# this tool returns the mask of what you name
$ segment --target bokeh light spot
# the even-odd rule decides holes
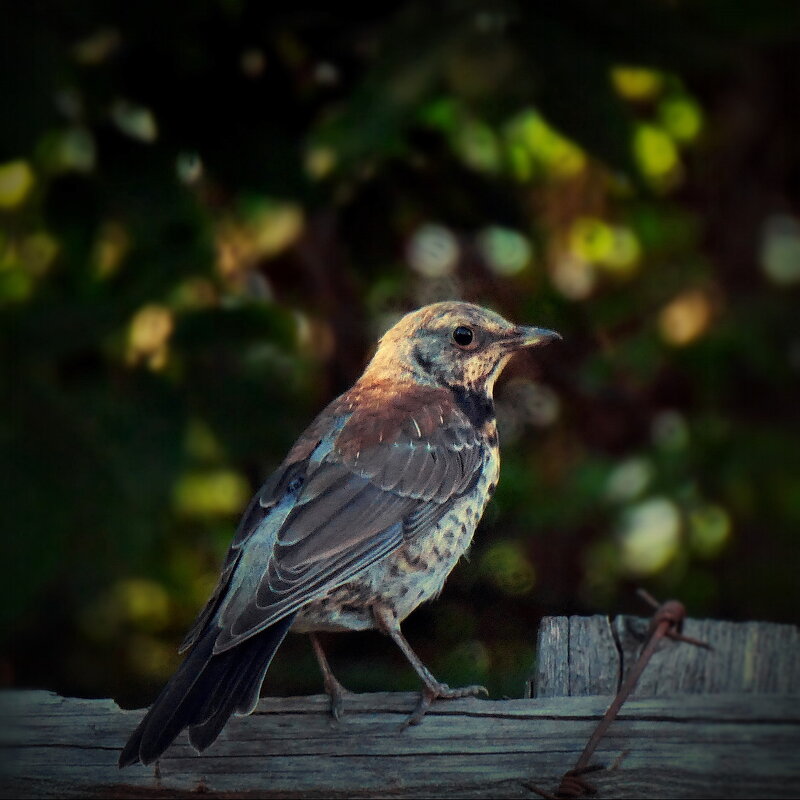
[[[487,647],[477,639],[471,639],[457,645],[451,652],[447,660],[451,663],[451,668],[459,669],[470,675],[486,675],[491,667],[491,654]]]
[[[305,170],[309,177],[315,180],[321,180],[331,174],[336,166],[337,160],[336,152],[331,147],[321,146],[316,146],[311,148],[306,152],[304,162]]]
[[[178,285],[171,296],[171,300],[176,308],[193,310],[214,307],[218,305],[219,297],[217,288],[211,280],[200,276],[189,278]]]
[[[72,171],[80,173],[90,173],[95,169],[97,156],[95,140],[91,131],[86,127],[75,125],[45,138],[40,149],[42,157],[49,169],[55,172],[65,172]]]
[[[111,111],[112,120],[120,131],[129,137],[138,141],[149,144],[155,142],[158,137],[158,126],[154,115],[148,108],[136,105],[125,100],[119,99],[113,105]]]
[[[257,78],[263,74],[266,66],[266,57],[262,49],[254,47],[245,49],[241,54],[239,61],[240,68],[243,74],[249,78]]]
[[[688,425],[684,416],[675,410],[664,410],[655,415],[651,424],[651,436],[654,443],[664,450],[678,451],[684,448],[689,444],[690,434]]]
[[[712,316],[712,309],[710,301],[705,291],[698,289],[690,289],[681,293],[666,305],[658,315],[658,326],[663,339],[670,344],[677,346],[684,346],[690,344],[706,332],[710,324]]]
[[[636,129],[633,146],[635,159],[643,174],[652,181],[654,185],[663,188],[669,188],[679,176],[681,164],[678,151],[672,138],[663,128],[650,124],[641,124]]]
[[[126,228],[119,221],[109,220],[102,225],[95,243],[92,257],[95,273],[102,279],[106,279],[117,273],[120,266],[130,248],[130,238]]]
[[[589,217],[580,217],[572,223],[569,234],[569,245],[572,252],[578,259],[595,264],[616,276],[625,276],[634,272],[641,256],[641,249],[638,239],[631,229],[623,226],[612,226],[600,219]]]
[[[21,205],[28,197],[35,183],[34,173],[27,161],[21,160],[16,160],[0,165],[0,208],[11,209]]]
[[[679,510],[671,500],[659,496],[641,502],[626,510],[623,516],[619,537],[621,562],[625,570],[634,577],[655,574],[664,568],[673,558],[677,552],[680,539],[681,522]]]
[[[33,275],[20,269],[2,269],[0,272],[0,302],[5,303],[17,303],[27,301],[31,296],[35,288],[35,279]]]
[[[591,263],[570,253],[564,253],[557,260],[553,267],[551,278],[556,289],[566,298],[572,300],[583,300],[590,296],[596,284],[596,273]]]
[[[510,126],[510,138],[512,142],[519,142],[527,148],[534,158],[551,177],[560,178],[570,178],[582,172],[586,164],[586,156],[578,146],[555,131],[539,114],[531,109],[518,116]]]
[[[689,542],[692,549],[699,556],[709,558],[717,556],[724,548],[730,538],[731,530],[731,520],[727,511],[720,506],[709,504],[700,507],[692,511],[689,516]]]
[[[185,151],[178,154],[176,161],[176,170],[179,180],[186,185],[192,185],[201,180],[204,172],[204,167],[203,162],[199,154],[193,151]]]
[[[572,252],[580,259],[593,262],[599,262],[604,260],[613,248],[613,233],[611,227],[601,220],[594,218],[582,217],[575,220],[571,226],[569,239]]]
[[[139,578],[132,578],[118,582],[113,588],[113,602],[117,603],[124,620],[140,629],[151,631],[158,631],[164,629],[170,622],[170,609],[169,596],[161,584],[149,579]]]
[[[58,253],[59,247],[57,240],[45,231],[40,231],[23,238],[19,248],[19,258],[23,267],[36,277],[40,277],[46,274]]]
[[[794,217],[784,214],[774,214],[764,222],[760,252],[760,261],[763,271],[772,282],[779,286],[788,286],[800,283],[800,222]]]
[[[520,182],[525,182],[530,180],[535,173],[536,169],[534,159],[528,148],[518,142],[510,141],[506,147],[506,156],[510,172],[515,179]]]
[[[642,101],[652,99],[659,94],[663,86],[664,79],[662,74],[651,69],[628,66],[618,66],[611,69],[611,78],[613,86],[619,95],[627,100],[634,101]]]
[[[264,198],[258,198],[241,216],[230,216],[217,224],[215,241],[217,256],[217,268],[220,274],[234,285],[267,298],[270,293],[269,284],[264,275],[254,269],[260,260],[275,257],[293,245],[301,236],[305,228],[305,215],[302,207],[294,203]]]
[[[229,469],[217,469],[215,470],[198,471],[185,474],[176,485],[174,495],[176,508],[184,515],[202,517],[237,514],[247,502],[251,492],[249,482],[239,473]]]
[[[152,369],[160,369],[165,365],[167,356],[167,343],[173,331],[174,323],[172,312],[164,306],[156,304],[149,304],[140,309],[136,314],[131,322],[128,338],[127,360],[129,364],[147,363]]]
[[[457,129],[455,139],[455,146],[464,161],[470,166],[479,171],[493,173],[499,169],[501,162],[501,152],[497,137],[492,129],[484,123],[471,119]]]
[[[693,99],[686,95],[675,95],[663,99],[659,105],[658,111],[660,121],[665,130],[678,142],[687,143],[694,141],[701,132],[703,125],[703,116],[701,108]]]
[[[116,28],[108,27],[102,27],[75,43],[72,48],[72,55],[77,63],[87,66],[96,66],[104,62],[117,51],[122,42],[121,34]]]
[[[536,578],[535,570],[520,544],[513,541],[502,541],[492,544],[484,555],[481,562],[481,569],[487,580],[495,583],[500,590],[509,595],[522,595],[527,593],[533,588]]]
[[[586,157],[582,150],[574,143],[559,136],[553,143],[547,155],[545,163],[551,175],[558,178],[570,178],[582,172],[586,164]]]
[[[294,203],[268,203],[256,211],[249,220],[249,226],[255,235],[254,242],[257,253],[262,257],[269,257],[279,254],[292,245],[299,237],[304,229],[305,221],[303,209]]]
[[[417,229],[412,236],[407,247],[407,258],[410,265],[418,274],[428,278],[436,278],[452,274],[455,269],[459,256],[460,250],[457,238],[448,228],[437,224],[426,224]]]
[[[304,353],[308,357],[323,362],[332,357],[336,346],[336,336],[333,329],[328,322],[322,319],[308,316],[298,311],[294,315],[296,326],[296,341],[300,352]]]
[[[329,61],[318,61],[314,67],[313,72],[315,82],[321,86],[331,87],[336,86],[340,83],[341,77],[339,68],[333,63]]]
[[[618,277],[627,277],[635,272],[639,264],[641,256],[641,246],[637,237],[631,229],[623,226],[616,226],[612,229],[613,239],[612,245],[601,264],[607,271]]]
[[[502,276],[508,277],[516,275],[524,270],[530,263],[532,259],[532,248],[529,240],[520,233],[511,229],[496,226],[492,226],[481,232],[478,237],[478,245],[487,263],[494,272]]]
[[[615,502],[623,502],[632,500],[639,496],[649,485],[653,476],[653,466],[649,460],[635,457],[625,460],[612,470],[607,479],[605,492],[608,499]]]

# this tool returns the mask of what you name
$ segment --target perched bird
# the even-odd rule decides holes
[[[381,338],[376,353],[355,386],[336,399],[314,420],[249,504],[235,534],[215,590],[180,648],[189,653],[131,736],[120,756],[119,766],[155,761],[185,727],[192,745],[200,752],[212,744],[232,714],[246,715],[254,711],[270,661],[289,630],[310,633],[334,714],[338,716],[344,689],[334,677],[315,632],[378,629],[392,637],[425,685],[410,723],[419,722],[432,701],[486,693],[482,687],[451,688],[437,680],[415,654],[401,632],[400,623],[423,602],[439,594],[449,573],[467,548],[499,476],[499,452],[492,393],[497,376],[514,352],[560,337],[551,330],[513,325],[494,312],[461,301],[430,304],[405,316]]]

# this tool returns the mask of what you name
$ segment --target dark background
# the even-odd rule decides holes
[[[208,594],[242,506],[316,412],[358,377],[375,339],[403,312],[435,299],[460,298],[492,306],[513,320],[556,328],[565,342],[515,359],[496,389],[503,454],[502,479],[469,556],[453,573],[440,600],[421,609],[406,624],[408,638],[442,681],[488,684],[493,694],[518,696],[533,663],[535,631],[541,614],[642,612],[634,587],[683,599],[692,616],[796,622],[800,528],[800,88],[796,66],[800,33],[796,0],[477,2],[379,4],[355,14],[347,5],[201,0],[117,3],[61,0],[6,4],[0,29],[0,410],[2,541],[0,676],[3,683],[146,704],[177,663],[176,645]],[[393,646],[377,634],[331,636],[331,662],[344,683],[357,690],[415,687],[417,681]],[[322,688],[307,641],[290,636],[269,673],[267,693],[315,692]]]

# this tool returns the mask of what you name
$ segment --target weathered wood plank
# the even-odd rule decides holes
[[[534,676],[528,683],[525,694],[526,698],[533,696],[540,697],[569,696],[569,636],[570,618],[546,616],[542,619],[538,631],[536,651],[536,671]]]
[[[713,647],[711,651],[667,639],[662,641],[639,682],[633,696],[638,697],[715,693],[800,694],[800,630],[797,626],[758,622],[739,623],[686,619],[683,633],[709,643]],[[546,618],[542,621],[538,644],[538,659],[531,693],[536,697],[570,696],[613,693],[636,661],[649,629],[649,619],[621,615],[611,623],[603,616],[588,617]]]
[[[596,615],[589,617],[545,617],[540,625],[537,647],[537,672],[533,694],[538,697],[579,696],[612,694],[617,691],[620,671],[619,652],[607,616]]]
[[[707,693],[738,692],[768,694],[800,694],[800,630],[797,626],[758,622],[735,623],[722,621],[687,619],[683,627],[684,634],[706,642],[713,647],[711,651],[670,640],[662,642],[639,682],[634,696],[665,696],[680,693]],[[648,621],[640,618],[622,616],[614,619],[613,628],[622,656],[623,678],[632,666],[647,635]]]
[[[534,797],[530,783],[552,790],[565,770],[575,762],[620,681],[637,656],[649,623],[635,618],[549,618],[542,623],[534,700],[488,701],[469,699],[436,704],[420,727],[400,728],[416,701],[414,693],[348,696],[341,724],[328,716],[326,696],[264,699],[253,716],[231,720],[214,746],[198,757],[182,735],[154,769],[139,766],[120,771],[115,768],[119,750],[143,712],[121,710],[110,700],[65,699],[45,692],[0,692],[0,797],[189,797],[198,793],[229,797],[499,797]],[[794,626],[687,620],[686,633],[709,641],[716,649],[711,653],[683,644],[664,641],[645,672],[636,699],[631,699],[600,744],[594,761],[617,767],[594,777],[601,797],[800,797],[800,643]]]
[[[120,748],[143,711],[121,711],[112,701],[67,699],[43,692],[0,692],[0,797],[181,797],[200,793],[238,797],[536,797],[526,784],[532,782],[552,789],[559,777],[574,762],[611,698],[595,696],[505,701],[460,700],[437,704],[421,726],[401,730],[401,722],[417,700],[414,694],[374,694],[349,697],[341,724],[329,718],[325,696],[262,700],[254,716],[232,719],[217,742],[202,756],[196,756],[183,735],[161,760],[158,768],[138,766],[121,771],[115,767]],[[800,696],[686,695],[679,700],[654,698],[630,701],[600,747],[595,760],[609,765],[621,761],[617,769],[595,776],[602,797],[797,797],[800,784]]]

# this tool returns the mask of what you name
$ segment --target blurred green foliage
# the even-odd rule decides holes
[[[3,682],[145,703],[178,662],[174,646],[209,592],[241,507],[316,411],[357,377],[377,336],[403,311],[432,300],[459,297],[494,306],[511,318],[560,329],[565,343],[512,363],[496,392],[504,459],[502,480],[467,560],[454,573],[441,600],[411,617],[406,632],[443,680],[488,683],[494,692],[517,695],[532,664],[536,622],[542,613],[634,611],[633,586],[683,598],[694,616],[795,620],[800,514],[800,99],[794,70],[799,36],[794,0],[661,2],[657,0],[391,3],[368,9],[298,2],[287,8],[245,0],[119,3],[54,0],[5,8],[0,33],[0,312],[3,551],[6,579],[0,583]],[[355,689],[414,687],[411,671],[378,634],[334,636],[331,659],[343,682]],[[270,673],[268,692],[315,692],[320,686],[308,645],[290,637]]]

